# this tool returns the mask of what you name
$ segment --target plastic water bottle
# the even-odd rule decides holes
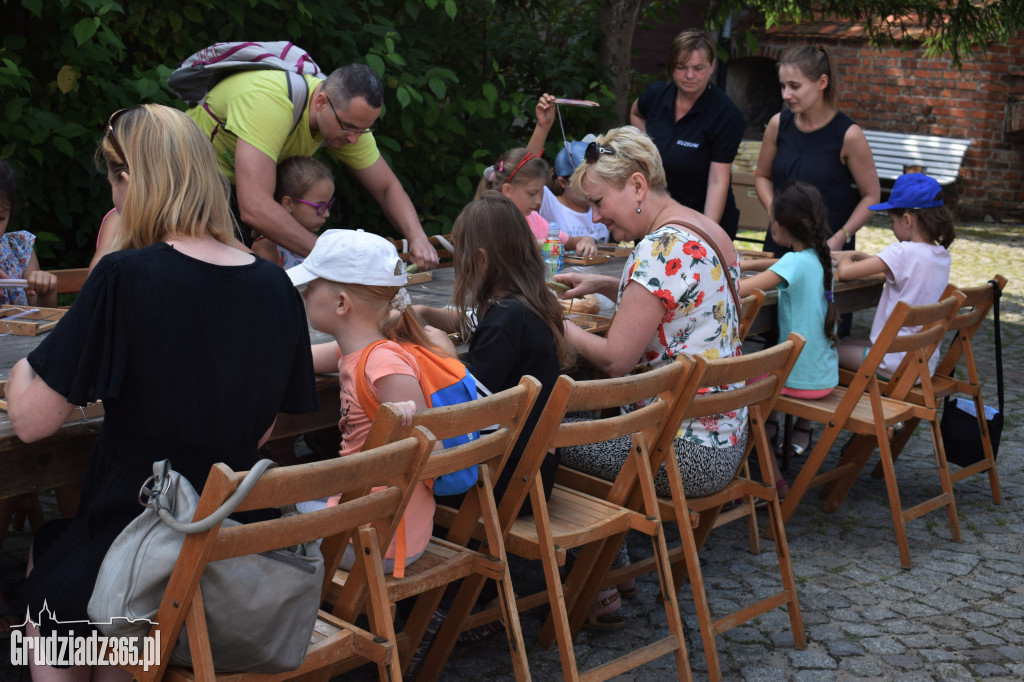
[[[553,222],[549,224],[547,237],[542,245],[542,254],[546,269],[546,279],[550,282],[556,273],[560,272],[563,266],[563,247],[559,239],[559,229],[556,223]]]

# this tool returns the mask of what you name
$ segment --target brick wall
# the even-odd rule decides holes
[[[1008,121],[1024,121],[1024,32],[1019,32],[1008,45],[989,45],[985,55],[976,53],[958,70],[951,66],[948,59],[925,59],[922,50],[876,49],[859,40],[837,38],[829,40],[824,35],[764,34],[759,37],[759,54],[775,58],[787,47],[815,42],[830,48],[836,61],[841,83],[840,107],[864,128],[893,132],[968,138],[972,140],[961,171],[959,214],[970,219],[989,215],[1002,220],[1024,220],[1024,131],[1007,133]]]

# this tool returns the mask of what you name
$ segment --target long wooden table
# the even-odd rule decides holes
[[[15,436],[5,412],[0,412],[0,499],[81,481],[103,417],[79,420],[64,424],[55,434],[38,443],[26,444]],[[336,375],[326,375],[317,378],[320,411],[304,415],[279,415],[273,438],[297,435],[336,424],[339,413],[339,394]],[[883,279],[840,282],[836,287],[836,300],[842,312],[874,306],[879,298]],[[408,287],[413,303],[442,307],[450,302],[454,284],[454,269],[447,268],[433,271],[433,280]],[[30,337],[9,335],[0,337],[0,379],[5,379],[16,361],[30,352],[46,336]],[[775,326],[775,306],[778,296],[773,291],[767,296],[763,307],[752,328],[754,332],[768,331]],[[625,262],[622,258],[612,258],[610,262],[586,267],[585,271],[618,277]],[[312,331],[315,340],[323,340],[324,336]]]

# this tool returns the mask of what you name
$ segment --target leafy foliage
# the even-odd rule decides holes
[[[799,22],[822,18],[851,20],[866,27],[869,41],[876,46],[894,45],[903,49],[922,45],[928,58],[937,58],[948,55],[952,65],[958,67],[977,50],[983,53],[990,42],[1007,43],[1013,33],[1024,28],[1024,4],[1019,0],[823,0],[815,2],[804,0],[722,0],[710,3],[709,23],[723,22],[730,13],[754,8],[762,13],[768,28],[784,22]]]
[[[0,0],[0,12],[8,29],[0,47],[0,88],[5,94],[0,121],[0,154],[18,170],[21,206],[13,225],[37,234],[37,250],[45,267],[83,266],[91,256],[99,222],[111,205],[108,184],[92,158],[109,113],[144,101],[183,106],[167,88],[166,77],[181,59],[214,41],[288,39],[309,51],[324,69],[360,61],[374,68],[385,81],[385,106],[376,136],[381,151],[409,192],[428,233],[448,231],[459,210],[471,198],[484,167],[508,147],[526,145],[537,95],[544,91],[611,104],[594,48],[599,35],[589,19],[598,3],[520,2],[497,3],[491,0],[362,0],[342,5],[329,0],[190,0],[156,5],[105,0]],[[336,174],[341,226],[390,230],[377,204],[341,169]],[[599,128],[600,112],[574,110],[566,116],[567,134],[574,138]]]

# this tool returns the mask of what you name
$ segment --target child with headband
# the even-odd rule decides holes
[[[541,205],[546,182],[549,176],[549,167],[541,157],[524,148],[514,148],[501,155],[494,165],[485,170],[483,179],[479,185],[475,198],[479,199],[486,190],[496,190],[512,201],[525,217],[534,237],[541,241],[547,238],[549,222],[537,212]],[[574,250],[583,257],[597,255],[596,241],[590,236],[573,237],[560,228],[559,239],[567,250]]]

